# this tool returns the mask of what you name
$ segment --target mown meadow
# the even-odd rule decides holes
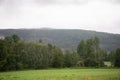
[[[120,69],[50,69],[46,70],[32,70],[20,71],[4,72],[0,72],[0,80],[120,80]]]

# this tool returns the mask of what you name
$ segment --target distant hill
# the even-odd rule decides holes
[[[78,43],[82,40],[88,39],[89,38],[94,37],[96,36],[100,38],[100,44],[102,48],[104,48],[109,51],[115,50],[116,48],[120,47],[120,35],[118,34],[114,34],[99,32],[92,31],[82,30],[76,30],[72,29],[74,30],[62,29],[5,29],[3,30],[4,29],[0,30],[0,37],[6,36],[9,35],[16,34],[22,38],[22,39],[26,41],[37,40],[42,40],[44,42],[51,43],[60,47],[63,49],[75,50],[77,47]]]

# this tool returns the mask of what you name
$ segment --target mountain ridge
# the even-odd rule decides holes
[[[58,46],[62,48],[63,49],[76,50],[78,43],[82,40],[88,39],[89,38],[94,37],[96,36],[100,38],[100,43],[101,47],[107,50],[108,51],[110,51],[115,50],[115,49],[120,47],[120,34],[109,33],[94,31],[89,30],[73,29],[49,29],[43,28],[45,29],[0,29],[0,36],[7,36],[9,35],[16,34],[22,38],[22,39],[26,41],[37,40],[43,40],[43,42],[50,43]]]

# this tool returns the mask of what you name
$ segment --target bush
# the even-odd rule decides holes
[[[97,67],[99,63],[95,60],[89,59],[89,58],[85,60],[84,61],[84,66],[87,67]]]

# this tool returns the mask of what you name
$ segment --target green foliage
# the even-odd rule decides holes
[[[94,38],[86,39],[88,40],[83,40],[79,43],[77,48],[77,52],[82,59],[83,63],[84,61],[84,66],[90,67],[89,66],[91,67],[92,66],[103,66],[103,62],[106,58],[105,55],[107,54],[104,50],[100,48],[99,43],[99,38],[95,37]]]
[[[9,44],[16,43],[20,40],[19,36],[18,36],[14,34],[15,35],[5,37],[6,42]]]
[[[1,43],[0,50],[0,65],[1,63],[0,68],[0,70],[3,71],[13,70],[30,69],[41,69],[51,67],[60,68],[64,66],[64,57],[62,52],[60,48],[52,45],[53,44],[46,44],[40,41],[38,43],[37,41],[27,42],[22,41],[17,35],[14,35],[10,36],[6,36],[4,40],[0,40],[0,45]]]
[[[115,59],[115,51],[111,51],[108,55],[108,59],[112,64],[113,65],[114,65]]]
[[[86,58],[88,59],[85,59],[84,64],[84,66],[89,67],[97,67],[98,66],[98,62],[97,61],[90,58]]]
[[[63,67],[64,61],[64,57],[62,52],[60,48],[56,47],[54,47],[52,51],[53,57],[52,63],[52,67],[56,68],[60,68]]]
[[[78,54],[75,52],[71,52],[67,50],[66,50],[64,54],[64,66],[67,67],[73,67],[77,65],[77,63],[79,60],[80,59]]]
[[[18,36],[14,34],[13,36],[12,34],[12,37],[15,43],[16,43],[20,40],[19,36]]]
[[[116,49],[115,51],[111,51],[108,56],[108,59],[111,61],[112,65],[112,66],[119,67],[120,67],[120,48]]]
[[[51,58],[52,53],[49,53],[49,49],[47,45],[43,43],[37,42],[33,42],[25,43],[24,41],[20,40],[20,39],[17,35],[14,35],[10,36],[5,37],[5,39],[4,40],[0,40],[0,45],[1,43],[0,50],[0,69],[1,71],[12,70],[28,69],[40,69],[49,67],[51,63],[49,63]]]
[[[120,49],[119,47],[116,51],[115,56],[115,61],[114,65],[117,67],[120,67]]]
[[[7,54],[5,45],[6,45],[4,40],[0,40],[0,69],[1,71],[4,66],[6,62],[7,58]]]
[[[116,67],[120,67],[120,57],[119,52],[120,54],[120,49],[117,49],[113,56],[113,53],[109,54],[109,58],[106,51],[100,48],[99,43],[99,39],[96,37],[90,39],[84,40],[81,41],[78,45],[77,49],[77,53],[75,52],[70,51],[66,50],[65,52],[63,51],[58,47],[51,44],[50,43],[46,44],[44,42],[40,41],[36,41],[26,42],[22,40],[16,35],[13,35],[5,37],[5,39],[0,39],[0,71],[20,70],[27,69],[36,69],[53,68],[71,67],[81,66],[92,67],[99,67],[103,66],[103,61],[108,59],[112,61],[113,61],[113,63]]]
[[[77,52],[81,58],[86,59],[84,58],[88,58],[87,57],[86,44],[84,40],[81,40],[83,41],[79,41],[81,42],[79,43],[77,48]]]

